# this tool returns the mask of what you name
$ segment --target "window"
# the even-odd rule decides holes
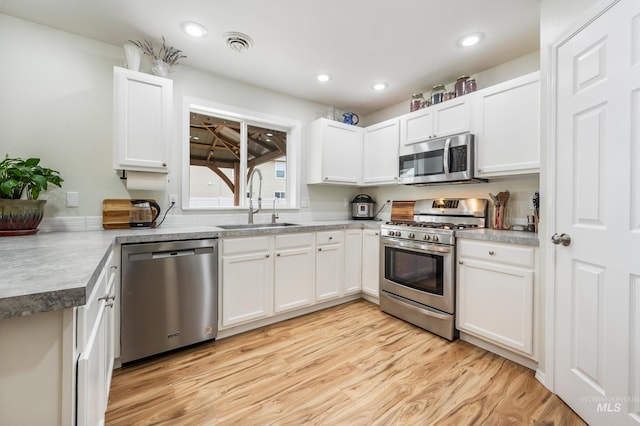
[[[183,209],[193,209],[246,208],[249,204],[249,197],[262,198],[264,204],[277,201],[283,207],[296,207],[297,196],[286,198],[285,194],[298,194],[297,162],[290,160],[297,158],[299,148],[300,126],[298,122],[253,112],[241,111],[233,108],[185,98],[185,138],[188,142],[182,151],[185,159],[183,178]],[[249,180],[253,173],[253,186]],[[275,194],[271,198],[265,194]]]
[[[275,179],[285,179],[286,177],[286,162],[282,161],[276,161],[275,164]]]

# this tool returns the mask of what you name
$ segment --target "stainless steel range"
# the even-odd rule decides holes
[[[413,220],[398,222],[389,222],[381,226],[380,299],[381,310],[450,340],[457,338],[455,327],[455,239],[457,230],[484,228],[486,223],[488,201],[483,199],[424,199],[415,202]]]

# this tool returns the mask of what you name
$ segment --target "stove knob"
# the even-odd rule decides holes
[[[429,241],[431,239],[430,235],[425,235],[423,239],[427,241]]]
[[[438,242],[439,240],[438,236],[434,235],[435,236],[432,236],[431,240],[434,242]]]
[[[408,236],[408,238],[415,238],[415,234],[411,233],[409,233]]]

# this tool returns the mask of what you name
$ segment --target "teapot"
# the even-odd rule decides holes
[[[161,210],[159,205],[155,202],[148,200],[131,200],[131,206],[129,216],[129,224],[130,228],[150,228],[158,217]],[[154,212],[151,212],[153,208]]]
[[[343,121],[345,124],[356,125],[359,123],[359,117],[356,113],[348,112],[343,114]]]

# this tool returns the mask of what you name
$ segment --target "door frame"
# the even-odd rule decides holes
[[[557,227],[555,204],[556,194],[555,187],[557,164],[556,151],[557,147],[556,114],[557,90],[556,92],[557,76],[558,52],[561,47],[578,33],[622,0],[600,0],[584,11],[576,22],[557,37],[551,44],[540,47],[547,50],[548,63],[543,75],[543,94],[545,98],[543,103],[546,107],[546,115],[542,117],[545,128],[543,133],[546,137],[546,143],[542,149],[545,158],[541,163],[541,186],[544,190],[543,207],[544,220],[540,222],[540,228],[539,232],[542,263],[544,267],[542,274],[545,284],[544,304],[545,308],[544,319],[544,371],[537,370],[536,377],[546,388],[555,393],[555,382],[556,370],[555,366],[556,312],[556,263],[555,248],[550,239]]]

